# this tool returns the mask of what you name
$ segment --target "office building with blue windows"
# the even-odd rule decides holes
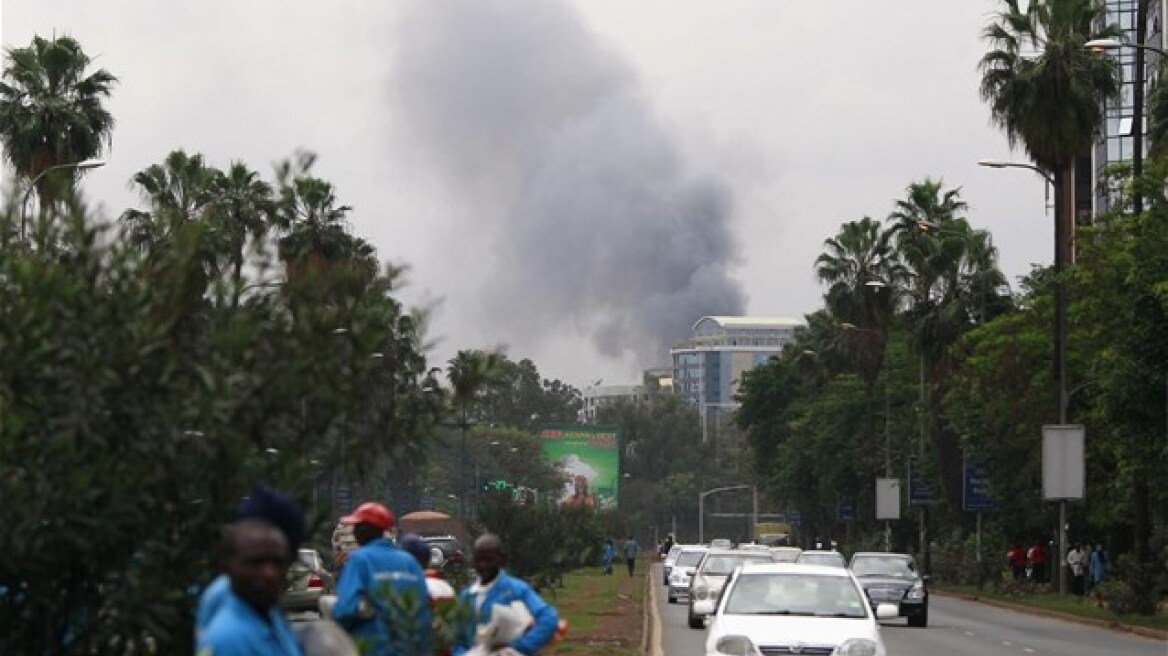
[[[699,407],[702,415],[720,414],[717,409],[733,408],[737,405],[735,399],[743,374],[781,353],[784,346],[793,339],[795,330],[805,324],[800,320],[780,318],[706,316],[694,323],[691,335],[671,348],[674,393]]]

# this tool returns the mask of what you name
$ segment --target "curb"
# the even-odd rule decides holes
[[[643,652],[646,656],[663,656],[662,637],[662,625],[657,601],[658,587],[653,584],[655,580],[653,574],[657,567],[651,566],[649,570],[649,576],[647,581],[648,589],[646,600],[646,606],[645,621],[648,628],[644,633]]]
[[[641,643],[641,653],[649,656],[649,650],[651,642],[651,633],[652,625],[650,619],[650,609],[653,602],[652,591],[652,568],[650,565],[649,574],[646,579],[646,588],[644,598],[643,617]]]
[[[1125,624],[1116,620],[1104,620],[1086,617],[1019,604],[984,598],[977,595],[944,591],[931,590],[930,594],[963,600],[1049,619],[1053,619],[1110,630],[1118,632],[1128,633],[1146,638],[1163,641],[1168,641],[1168,632],[1147,627]]]

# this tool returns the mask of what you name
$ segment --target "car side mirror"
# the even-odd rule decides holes
[[[900,613],[897,605],[888,603],[879,603],[876,608],[876,616],[878,620],[887,620],[896,619]]]

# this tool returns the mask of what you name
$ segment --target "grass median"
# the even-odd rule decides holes
[[[546,600],[556,605],[561,616],[570,623],[566,638],[547,649],[546,654],[581,656],[629,656],[640,654],[645,593],[644,571],[639,568],[637,574],[631,578],[622,570],[616,570],[613,575],[604,576],[599,567],[578,570],[564,576],[564,587],[556,589],[555,600],[545,594]]]
[[[930,587],[938,593],[975,598],[1024,606],[1082,618],[1143,627],[1168,632],[1168,616],[1163,609],[1155,615],[1150,616],[1136,615],[1117,615],[1108,608],[1100,607],[1092,600],[1077,596],[1051,593],[1032,593],[1010,594],[999,593],[988,590],[978,590],[976,586],[963,586],[946,585]]]

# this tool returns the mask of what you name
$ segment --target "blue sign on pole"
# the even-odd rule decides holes
[[[963,465],[963,506],[966,511],[980,512],[997,510],[999,505],[990,488],[989,472],[984,462],[975,458],[965,457]]]
[[[792,509],[788,514],[789,523],[796,525],[801,524],[801,512],[797,509]]]
[[[925,479],[920,467],[913,467],[913,462],[909,462],[909,505],[928,505],[935,502],[932,487]]]
[[[856,510],[854,501],[850,500],[841,500],[838,505],[837,512],[838,521],[845,521],[843,522],[854,521],[856,518]]]

